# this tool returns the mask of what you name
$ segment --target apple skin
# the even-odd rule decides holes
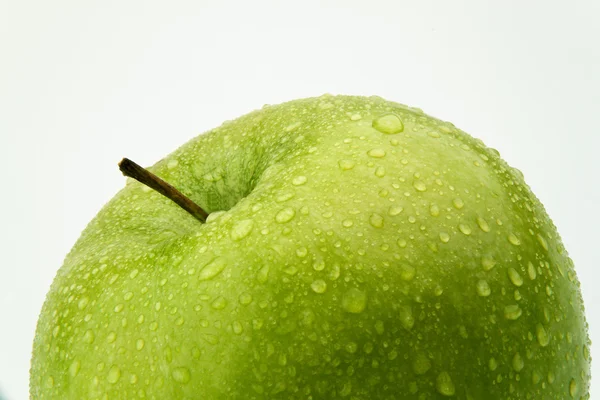
[[[131,179],[87,226],[55,277],[40,315],[33,348],[30,389],[32,399],[446,399],[589,399],[590,366],[589,341],[581,294],[573,265],[551,220],[518,171],[508,166],[496,151],[452,126],[414,109],[376,97],[324,96],[265,107],[195,138],[149,169],[213,214],[204,225],[162,196]]]

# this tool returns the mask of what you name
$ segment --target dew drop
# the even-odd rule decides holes
[[[139,351],[143,349],[145,344],[145,341],[142,339],[138,339],[136,342],[136,349]]]
[[[453,396],[455,393],[455,387],[450,376],[447,372],[443,371],[437,376],[436,381],[436,385],[437,391],[441,394],[445,396]]]
[[[294,209],[290,207],[281,210],[277,213],[275,219],[277,223],[286,223],[292,220],[294,217],[296,213]]]
[[[496,261],[490,256],[488,255],[484,255],[481,260],[481,263],[484,270],[487,271],[491,270],[496,265]]]
[[[116,341],[116,336],[117,336],[115,332],[110,332],[107,336],[106,340],[108,344],[109,343],[112,343]]]
[[[384,114],[374,119],[372,123],[372,127],[378,131],[385,134],[396,134],[402,132],[404,129],[404,125],[401,119],[395,114]]]
[[[93,343],[95,339],[95,335],[93,331],[91,330],[87,330],[84,335],[83,338],[84,342],[85,342],[89,344]]]
[[[440,232],[439,235],[440,240],[444,243],[448,243],[450,239],[450,235],[448,233],[444,232]]]
[[[252,303],[253,299],[251,294],[247,292],[243,292],[245,293],[240,294],[239,299],[240,304],[245,305]]]
[[[257,275],[257,279],[260,283],[264,283],[267,281],[269,272],[269,267],[268,265],[264,265],[258,272]]]
[[[416,179],[413,183],[413,187],[418,191],[421,192],[425,192],[427,189],[427,187],[424,182],[417,180]]]
[[[218,296],[211,304],[211,307],[214,309],[219,310],[223,309],[226,307],[227,303],[226,299],[222,296]]]
[[[78,360],[74,360],[71,364],[69,368],[69,374],[73,377],[77,376],[80,370],[81,363]]]
[[[353,221],[349,219],[345,219],[342,223],[343,226],[348,228],[349,227],[353,226]]]
[[[317,293],[321,294],[325,292],[327,288],[327,283],[323,280],[319,279],[317,280],[316,280],[311,283],[311,287],[314,292]]]
[[[378,228],[382,228],[384,224],[384,220],[382,216],[376,213],[372,213],[369,219],[369,222],[373,227]]]
[[[405,264],[401,264],[400,267],[400,276],[402,280],[407,281],[411,281],[415,276],[416,272],[415,268],[411,265]]]
[[[313,263],[313,269],[316,271],[322,271],[325,267],[325,262],[322,260],[318,260]]]
[[[243,332],[243,328],[242,324],[238,321],[234,321],[232,325],[233,331],[235,334],[239,335]]]
[[[254,221],[250,219],[245,219],[235,223],[231,229],[231,237],[234,241],[238,241],[248,236],[252,230],[254,225]]]
[[[339,167],[343,170],[350,170],[355,167],[355,162],[351,160],[340,160],[338,163]]]
[[[305,176],[298,176],[294,178],[293,177],[292,184],[296,186],[297,186],[305,184],[307,181],[307,177]]]
[[[414,373],[418,375],[422,375],[429,371],[431,367],[431,362],[428,357],[424,354],[422,353],[418,353],[415,358],[412,365],[413,371]]]
[[[453,199],[453,206],[457,209],[462,209],[464,207],[464,203],[462,199],[458,198],[454,198],[456,199]]]
[[[430,213],[430,215],[436,217],[440,215],[440,210],[438,206],[434,204],[432,204],[429,209]]]
[[[48,388],[52,388],[54,385],[54,378],[52,376],[48,376],[45,380],[45,387]]]
[[[366,308],[367,298],[366,293],[356,288],[351,288],[345,293],[342,299],[342,306],[344,310],[350,313],[361,313]]]
[[[380,320],[377,320],[375,323],[375,329],[378,334],[383,334],[385,330],[384,326],[384,322]]]
[[[412,329],[415,323],[415,321],[411,307],[407,305],[405,305],[399,308],[399,315],[400,321],[402,325],[405,329],[410,330]]]
[[[517,305],[509,305],[504,308],[504,315],[506,319],[511,320],[516,320],[522,315],[522,311],[520,307]]]
[[[215,277],[221,273],[225,269],[226,265],[225,260],[219,257],[215,259],[210,262],[202,269],[198,275],[198,279],[202,281],[205,280],[209,280]]]
[[[544,250],[548,251],[548,245],[546,240],[539,234],[537,234],[537,239],[540,244],[541,244],[544,249]]]
[[[380,178],[385,176],[386,172],[385,168],[382,166],[378,166],[375,171],[375,175]]]
[[[486,297],[490,295],[491,294],[491,290],[487,281],[485,280],[479,280],[476,285],[476,290],[478,295],[482,297]]]
[[[519,287],[523,285],[523,280],[521,276],[515,269],[511,267],[512,268],[509,268],[507,272],[510,280],[515,286]]]
[[[493,357],[491,357],[488,363],[488,366],[491,371],[495,371],[497,369],[498,365],[498,364],[495,358]]]
[[[388,210],[388,215],[393,216],[395,216],[399,214],[403,211],[403,207],[399,206],[390,206]]]
[[[78,307],[81,311],[82,310],[89,304],[89,299],[86,295],[86,297],[81,298],[78,303]]]
[[[546,330],[543,325],[537,323],[536,328],[536,332],[537,340],[540,345],[540,346],[545,347],[549,344],[550,338]]]
[[[534,266],[531,262],[528,262],[528,266],[527,271],[528,269],[528,275],[531,280],[537,279],[536,278],[537,274],[536,270]]]
[[[397,240],[397,245],[401,248],[405,248],[407,246],[407,242],[406,240],[401,238]]]
[[[513,233],[511,232],[508,236],[508,241],[512,244],[516,246],[519,246],[521,243],[520,239]]]
[[[180,383],[186,384],[187,383],[191,380],[191,374],[188,368],[184,367],[178,367],[173,369],[171,375],[174,381]]]
[[[377,148],[373,148],[375,149],[372,149],[367,152],[368,156],[375,158],[381,158],[385,157],[386,153],[383,149]]]
[[[480,217],[478,217],[477,220],[476,220],[479,227],[483,232],[490,232],[490,227],[487,221],[484,219]]]
[[[524,361],[521,356],[520,353],[517,352],[513,357],[512,361],[512,365],[513,369],[517,372],[520,372],[524,367]]]
[[[119,380],[121,376],[121,372],[118,366],[114,365],[112,365],[109,370],[107,376],[107,381],[112,384],[114,384],[119,381]]]
[[[472,232],[472,230],[470,226],[466,224],[461,223],[460,225],[459,223],[459,228],[460,232],[466,235],[470,235]]]
[[[571,379],[569,386],[569,392],[572,398],[575,398],[577,391],[578,388],[577,383],[575,380],[576,379]]]

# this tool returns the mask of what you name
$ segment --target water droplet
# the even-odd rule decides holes
[[[400,276],[402,280],[407,281],[411,281],[414,277],[416,273],[416,270],[414,266],[406,264],[401,264],[400,267]]]
[[[385,157],[386,153],[383,149],[377,148],[373,148],[375,149],[372,149],[367,152],[368,156],[375,158],[381,158]]]
[[[460,225],[459,223],[459,228],[460,232],[461,232],[466,235],[470,235],[472,232],[471,228],[469,225],[461,223]]]
[[[424,354],[422,353],[418,353],[415,358],[413,362],[412,366],[414,373],[418,375],[422,375],[429,371],[431,367],[431,362],[428,357]]]
[[[496,265],[496,261],[490,256],[488,255],[484,255],[481,260],[482,266],[485,271],[489,271],[490,270]]]
[[[413,328],[415,321],[411,307],[407,305],[405,305],[400,307],[399,311],[399,315],[400,321],[402,325],[405,329],[410,330]]]
[[[543,325],[537,323],[536,328],[536,334],[538,342],[542,347],[546,347],[549,344],[550,338],[546,330]]]
[[[510,233],[508,236],[508,241],[512,244],[516,246],[519,246],[521,243],[520,239],[513,233]]]
[[[443,371],[437,376],[436,381],[436,385],[437,391],[441,394],[445,396],[453,396],[455,393],[455,387],[450,376],[447,372]]]
[[[180,383],[186,384],[187,383],[191,380],[191,374],[188,368],[184,367],[177,367],[172,370],[172,374],[171,375],[174,381]]]
[[[535,279],[537,275],[536,270],[534,266],[531,262],[528,262],[528,275],[531,280],[533,280]]]
[[[107,343],[112,343],[116,341],[116,338],[117,336],[115,332],[110,332],[107,336],[108,337],[106,339]]]
[[[520,307],[517,305],[509,305],[504,308],[504,315],[506,319],[511,320],[516,320],[522,315],[522,311]]]
[[[386,172],[385,168],[382,166],[378,166],[375,171],[375,175],[380,178],[385,176]]]
[[[243,332],[243,328],[242,324],[238,321],[234,321],[232,325],[233,331],[234,333],[238,335],[242,333]]]
[[[544,250],[548,251],[548,245],[546,240],[539,234],[537,234],[537,239],[540,244],[541,244],[544,249]]]
[[[427,189],[427,187],[424,182],[417,180],[416,179],[413,183],[413,187],[418,191],[421,192],[425,192]]]
[[[456,199],[453,199],[453,206],[457,209],[462,209],[464,207],[464,203],[462,199],[458,198],[454,198]]]
[[[130,291],[125,293],[124,298],[127,302],[128,301],[132,299],[134,295],[133,292]]]
[[[77,360],[74,360],[71,364],[69,368],[69,372],[72,377],[73,377],[77,376],[80,370],[81,363]]]
[[[112,384],[114,384],[119,380],[121,376],[121,372],[119,367],[116,365],[112,365],[109,370],[107,376],[107,381]]]
[[[248,236],[252,230],[254,225],[254,221],[250,219],[245,219],[235,223],[231,229],[231,238],[236,241],[238,241]]]
[[[450,239],[450,235],[448,233],[444,232],[440,232],[439,235],[440,240],[444,243],[448,243]]]
[[[477,218],[477,223],[480,229],[484,232],[490,232],[490,227],[487,221],[484,219],[480,217]]]
[[[401,238],[397,240],[397,245],[401,248],[405,248],[407,246],[407,242],[406,240]]]
[[[52,376],[48,376],[45,380],[45,387],[48,388],[52,388],[54,385],[54,378]]]
[[[574,380],[576,379],[571,379],[569,386],[569,392],[572,398],[575,398],[578,389],[577,382]]]
[[[245,305],[252,303],[253,299],[251,294],[247,292],[243,292],[245,293],[240,294],[239,299],[240,304]]]
[[[86,295],[86,297],[81,298],[78,303],[78,307],[81,311],[82,310],[89,304],[89,299]]]
[[[436,217],[440,215],[440,210],[438,206],[434,204],[433,203],[430,207],[429,212],[430,210],[430,215]]]
[[[378,334],[383,334],[385,329],[384,326],[384,322],[380,320],[377,320],[375,323],[375,329]]]
[[[395,216],[399,214],[403,211],[403,207],[399,206],[390,206],[388,210],[388,215],[393,216]]]
[[[497,369],[498,365],[498,364],[495,358],[493,357],[491,357],[488,363],[488,366],[491,371],[495,371]]]
[[[523,285],[523,280],[521,276],[513,267],[509,268],[507,272],[510,280],[515,286],[519,287]]]
[[[345,219],[342,223],[343,226],[348,228],[349,227],[353,226],[353,221],[349,219]]]
[[[426,134],[430,137],[435,138],[439,138],[442,136],[438,133],[440,132],[432,131],[430,131]]]
[[[174,169],[178,164],[178,160],[174,159],[168,161],[167,166],[168,169]]]
[[[260,283],[264,283],[267,281],[269,272],[269,267],[268,265],[264,265],[258,272],[257,275],[257,279]]]
[[[350,120],[355,121],[361,120],[362,118],[362,117],[359,113],[355,113],[350,115]]]
[[[354,342],[350,342],[345,345],[345,349],[348,353],[353,354],[357,351],[358,347],[358,345]]]
[[[290,207],[288,207],[283,209],[278,212],[275,218],[276,222],[281,223],[286,223],[292,220],[294,217],[296,213],[294,209]]]
[[[366,293],[356,288],[351,288],[345,293],[342,299],[342,306],[344,310],[350,313],[361,313],[366,308],[367,298]]]
[[[519,353],[517,351],[513,357],[512,361],[512,365],[513,369],[517,372],[520,372],[524,367],[524,361]]]
[[[316,271],[322,271],[325,267],[325,262],[322,260],[318,260],[313,263],[313,269]]]
[[[84,335],[83,338],[84,342],[85,342],[89,344],[93,343],[95,339],[95,335],[93,331],[91,330],[87,330]]]
[[[485,280],[479,280],[476,285],[476,290],[478,295],[482,297],[486,297],[490,295],[491,294],[491,290],[487,281]]]
[[[305,176],[298,176],[294,178],[293,177],[292,184],[296,186],[297,186],[305,184],[307,181],[307,177]]]
[[[218,296],[211,304],[211,306],[213,309],[220,310],[225,308],[227,304],[227,300],[222,296]]]
[[[338,163],[339,167],[343,170],[350,170],[355,167],[355,162],[352,160],[340,160]]]
[[[317,280],[316,280],[311,283],[311,287],[314,292],[317,293],[321,294],[325,292],[327,288],[327,283],[323,280],[319,279]]]
[[[384,220],[382,216],[376,213],[372,213],[369,219],[369,222],[373,227],[378,228],[382,228],[384,224]]]
[[[226,265],[225,260],[219,257],[213,260],[206,265],[200,272],[197,278],[202,281],[205,280],[209,280],[215,277],[221,273],[225,269]]]
[[[120,312],[124,309],[124,305],[123,304],[119,304],[115,306],[114,311],[118,313]]]
[[[131,275],[129,275],[131,279],[135,279],[139,273],[139,270],[138,269],[134,269],[130,274]]]
[[[395,114],[384,114],[374,119],[372,123],[372,127],[382,133],[387,134],[396,134],[402,132],[404,129],[404,125],[400,117]]]

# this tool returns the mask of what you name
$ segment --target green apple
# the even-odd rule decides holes
[[[422,111],[376,97],[325,96],[267,106],[193,139],[149,169],[210,214],[205,224],[162,195],[133,179],[91,221],[57,273],[39,318],[33,349],[30,389],[32,399],[422,399],[589,399],[590,366],[589,341],[581,294],[573,265],[550,218],[516,169],[509,167],[494,150],[449,124],[425,115]]]

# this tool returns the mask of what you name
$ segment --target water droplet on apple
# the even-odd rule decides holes
[[[343,170],[350,170],[355,167],[355,162],[351,160],[340,160],[338,163],[339,167]]]
[[[490,295],[491,294],[491,290],[487,281],[485,280],[479,280],[476,285],[476,290],[478,295],[482,297],[486,297]]]
[[[509,305],[504,308],[504,315],[506,319],[511,320],[516,320],[522,315],[522,311],[520,307],[517,305]]]
[[[231,229],[231,238],[236,241],[238,241],[248,236],[252,230],[254,225],[254,221],[250,219],[245,219],[235,223]]]
[[[459,223],[459,228],[460,232],[466,235],[470,235],[472,232],[472,230],[470,226],[466,224],[462,223],[460,225]]]
[[[238,321],[234,321],[232,325],[233,332],[238,335],[242,333],[243,332],[243,328],[242,324]]]
[[[416,180],[413,182],[413,186],[416,190],[420,192],[424,192],[427,191],[427,187],[425,183],[421,181],[417,180]]]
[[[519,246],[521,243],[520,239],[513,233],[511,232],[508,236],[508,241],[512,244],[516,246]]]
[[[211,307],[214,309],[219,310],[223,309],[226,307],[227,303],[226,299],[222,296],[218,296],[211,304]]]
[[[382,166],[378,166],[375,171],[375,175],[380,178],[385,176],[386,172],[385,168]]]
[[[184,367],[178,367],[173,369],[171,375],[174,381],[178,383],[182,383],[184,384],[188,383],[191,379],[191,374],[188,368]]]
[[[269,272],[269,267],[268,265],[264,265],[258,272],[257,275],[257,279],[260,283],[264,283],[267,281]]]
[[[496,265],[496,261],[490,256],[488,255],[484,255],[481,260],[481,262],[482,266],[485,271],[490,271]]]
[[[73,377],[77,376],[80,370],[80,368],[81,364],[79,360],[74,360],[71,364],[69,368],[69,374]]]
[[[48,376],[45,380],[44,384],[46,388],[52,388],[54,385],[54,378],[52,376]]]
[[[534,265],[530,262],[528,262],[528,275],[531,280],[532,280],[536,279],[537,275],[536,269],[535,269]]]
[[[444,232],[440,232],[439,235],[440,240],[444,243],[448,243],[450,239],[450,235],[448,233]]]
[[[89,298],[86,296],[85,296],[81,298],[78,303],[78,307],[81,311],[82,310],[89,304]]]
[[[350,313],[361,313],[366,308],[367,298],[366,293],[356,288],[352,288],[347,290],[342,299],[342,306],[344,310]]]
[[[327,283],[319,278],[311,283],[311,287],[314,292],[317,293],[321,294],[325,292],[327,288]]]
[[[512,268],[509,268],[507,272],[510,280],[515,286],[519,287],[523,285],[523,280],[521,276],[515,269],[511,267]]]
[[[439,132],[435,131],[430,131],[428,133],[427,131],[427,135],[430,137],[435,138],[440,138],[441,136]]]
[[[325,267],[325,262],[322,260],[318,260],[313,263],[313,269],[316,271],[322,271]]]
[[[517,372],[520,372],[524,367],[524,361],[520,354],[520,353],[517,352],[513,357],[512,361],[512,365],[513,369]]]
[[[498,364],[495,358],[493,357],[492,357],[489,359],[488,366],[491,371],[495,371],[497,369],[498,365]]]
[[[385,134],[396,134],[402,132],[404,129],[404,125],[400,117],[395,114],[390,113],[388,114],[384,114],[374,119],[372,123],[372,127],[378,131]]]
[[[247,292],[243,292],[245,293],[240,294],[239,299],[240,304],[245,305],[252,303],[253,299],[252,295],[249,293]]]
[[[402,325],[405,329],[410,330],[412,329],[415,323],[415,321],[412,310],[412,306],[404,305],[400,307],[399,312],[399,318]]]
[[[376,213],[372,213],[369,219],[369,223],[372,224],[370,225],[376,228],[382,228],[384,224],[384,220],[382,216]]]
[[[226,267],[226,263],[224,259],[219,257],[209,262],[209,263],[202,269],[198,275],[198,279],[202,281],[211,279],[215,277],[221,273]]]
[[[138,339],[136,342],[136,349],[139,351],[143,349],[145,344],[145,341],[142,339]]]
[[[440,215],[440,211],[439,207],[435,204],[432,204],[429,209],[430,215],[436,217]]]
[[[490,227],[487,221],[484,219],[480,217],[477,218],[477,223],[480,229],[484,232],[490,232]]]
[[[428,357],[424,354],[422,353],[418,353],[412,363],[413,372],[418,375],[422,375],[426,373],[430,370],[431,366],[431,362]]]
[[[348,228],[349,227],[353,226],[353,221],[349,219],[345,219],[342,223],[343,226]]]
[[[296,213],[294,209],[290,207],[288,207],[279,211],[276,215],[275,219],[277,223],[286,223],[292,220],[294,217]]]
[[[571,397],[574,398],[575,398],[576,395],[578,390],[577,381],[576,383],[575,379],[571,379],[569,386],[569,392]]]
[[[407,281],[411,281],[414,277],[416,273],[416,270],[414,266],[406,264],[401,264],[399,270],[400,268],[400,276],[402,280]]]
[[[121,374],[120,368],[116,365],[112,365],[109,370],[107,376],[107,381],[112,384],[114,384],[120,380]]]
[[[381,158],[385,157],[386,153],[383,149],[377,148],[373,148],[375,149],[372,149],[367,152],[368,156],[375,158]]]
[[[543,325],[537,323],[536,328],[536,334],[538,343],[543,347],[545,347],[549,344],[550,340],[550,337],[547,332]]]
[[[455,387],[453,382],[449,374],[445,371],[444,371],[437,375],[436,382],[436,388],[439,393],[445,396],[453,396],[455,393]]]
[[[110,332],[107,336],[106,340],[108,344],[113,343],[117,340],[116,339],[117,336],[115,332]]]
[[[453,202],[453,206],[457,209],[462,209],[464,206],[464,201],[460,198],[454,198],[452,204]]]
[[[390,206],[388,210],[388,215],[393,216],[395,216],[399,214],[403,211],[403,207],[399,206]]]
[[[405,248],[407,245],[407,241],[404,239],[401,238],[397,240],[397,245],[401,248]]]
[[[95,339],[95,335],[93,331],[91,330],[87,330],[84,334],[83,338],[84,342],[88,343],[89,344],[93,343]]]
[[[124,309],[124,305],[123,304],[119,304],[115,306],[114,311],[114,312],[118,313],[122,311]]]
[[[305,176],[298,176],[294,178],[293,177],[292,183],[293,185],[298,186],[305,184],[307,181],[307,177]]]

